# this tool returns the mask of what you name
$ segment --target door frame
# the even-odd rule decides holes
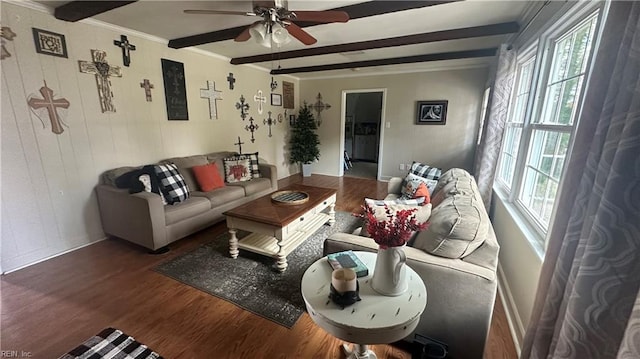
[[[340,136],[340,148],[339,155],[340,157],[339,162],[340,166],[339,171],[339,177],[344,176],[344,154],[345,148],[344,144],[345,140],[346,106],[347,94],[360,93],[382,93],[380,123],[377,170],[376,179],[379,181],[381,177],[383,158],[383,148],[384,132],[386,121],[385,117],[386,109],[386,104],[387,88],[373,88],[371,89],[359,89],[343,90],[341,98],[341,113]]]

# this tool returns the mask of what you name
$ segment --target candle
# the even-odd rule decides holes
[[[332,278],[331,282],[335,290],[340,293],[351,292],[356,291],[357,285],[357,277],[355,271],[351,269],[347,268],[340,268],[342,269],[337,269],[332,272]]]

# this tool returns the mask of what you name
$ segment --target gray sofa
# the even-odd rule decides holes
[[[427,304],[415,333],[441,341],[448,345],[450,357],[458,359],[482,359],[491,320],[497,288],[497,267],[499,247],[474,179],[464,170],[452,169],[442,175],[433,193],[432,200],[433,206],[428,228],[418,233],[411,244],[405,248],[407,264],[421,276],[427,288],[428,295]],[[348,250],[376,251],[377,245],[372,239],[355,234],[337,233],[324,240],[324,254]],[[387,199],[399,198],[402,178],[394,178],[389,182]],[[413,335],[405,339],[411,342]]]
[[[192,172],[191,167],[215,162],[223,179],[224,169],[222,159],[237,154],[234,152],[216,152],[203,155],[172,158],[160,161],[160,163],[175,162],[191,193],[186,201],[172,205],[163,205],[160,195],[144,191],[130,195],[127,189],[120,189],[115,186],[115,179],[121,175],[139,167],[121,167],[104,172],[96,189],[103,230],[108,235],[118,237],[140,245],[154,251],[162,248],[175,241],[205,228],[224,219],[222,213],[239,205],[277,190],[277,171],[275,166],[267,164],[262,160],[258,161],[261,177],[244,182],[226,183],[225,187],[206,192],[201,191]]]

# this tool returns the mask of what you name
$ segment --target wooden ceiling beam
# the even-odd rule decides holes
[[[363,61],[313,66],[292,68],[278,69],[271,70],[270,74],[274,75],[325,71],[334,70],[355,68],[402,64],[424,62],[439,61],[470,58],[486,57],[495,56],[497,48],[482,49],[462,51],[441,53],[420,55],[404,57]]]
[[[55,18],[61,20],[72,22],[74,22],[97,15],[116,8],[136,2],[137,0],[132,1],[73,1],[55,8],[54,13]]]
[[[230,62],[235,65],[304,57],[338,53],[358,51],[416,44],[442,41],[507,34],[514,33],[519,31],[519,24],[515,22],[502,23],[482,26],[461,28],[441,31],[389,38],[358,42],[309,48],[304,49],[234,58]]]
[[[420,0],[416,1],[403,1],[376,0],[335,8],[329,10],[344,11],[349,14],[350,19],[355,19],[401,11],[444,4],[464,0],[451,0],[429,1]],[[242,26],[216,31],[189,36],[170,40],[168,46],[175,49],[234,39],[249,25]],[[323,24],[315,22],[295,22],[299,27],[308,27]]]

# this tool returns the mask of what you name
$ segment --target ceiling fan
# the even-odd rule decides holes
[[[287,8],[288,0],[275,0],[271,1],[253,1],[253,11],[251,12],[216,10],[184,10],[184,13],[191,14],[213,14],[232,15],[255,16],[263,18],[255,22],[240,33],[234,40],[238,42],[246,41],[253,36],[262,46],[271,47],[271,42],[279,46],[288,43],[291,39],[288,35],[292,36],[304,44],[309,45],[315,44],[317,40],[299,26],[294,23],[294,21],[304,21],[321,23],[346,22],[349,20],[349,15],[343,11],[292,11]]]

